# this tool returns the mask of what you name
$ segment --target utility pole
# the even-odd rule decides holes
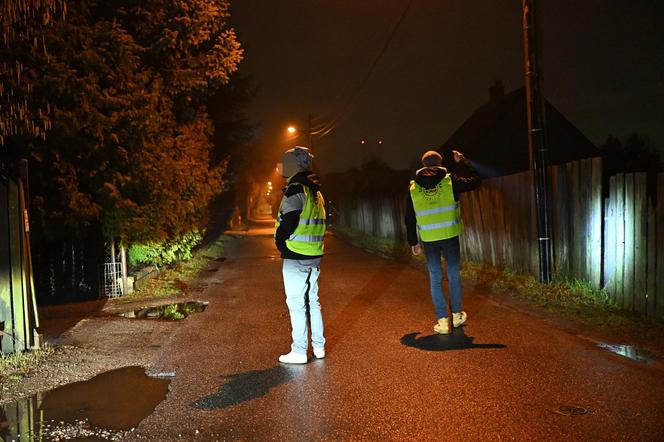
[[[534,196],[539,254],[539,282],[548,283],[552,281],[552,249],[549,200],[550,186],[550,181],[548,173],[548,155],[546,143],[545,104],[541,89],[541,72],[538,60],[536,32],[536,0],[522,0],[524,47],[525,77],[528,120],[528,137],[530,166],[534,187]]]

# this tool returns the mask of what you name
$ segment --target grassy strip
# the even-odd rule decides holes
[[[465,262],[462,268],[462,276],[475,282],[476,287],[481,287],[490,293],[509,294],[525,301],[532,305],[558,314],[568,319],[599,327],[614,328],[633,327],[639,324],[647,325],[647,321],[633,313],[619,308],[612,304],[607,291],[594,289],[586,281],[578,280],[558,280],[548,284],[542,284],[534,277],[477,263]]]
[[[3,386],[5,383],[19,380],[33,372],[43,364],[55,351],[51,345],[46,345],[41,348],[22,353],[8,354],[0,355],[0,386]]]
[[[212,261],[222,256],[225,243],[233,237],[221,234],[217,239],[194,251],[192,258],[176,265],[165,268],[155,277],[149,280],[147,283],[130,294],[120,298],[120,302],[125,301],[134,301],[138,299],[151,298],[159,298],[174,297],[182,295],[188,287]]]
[[[554,312],[567,319],[599,327],[636,329],[661,324],[651,321],[646,321],[636,314],[619,308],[611,303],[607,291],[592,289],[587,282],[579,280],[562,280],[547,284],[540,283],[532,276],[521,275],[509,270],[504,270],[477,263],[463,262],[461,272],[463,277],[473,282],[485,293],[508,294],[524,301],[533,306]],[[347,227],[336,225],[334,231],[353,244],[381,255],[401,261],[413,260],[418,264],[424,265],[426,261],[424,254],[413,257],[407,244],[389,239],[377,238]]]

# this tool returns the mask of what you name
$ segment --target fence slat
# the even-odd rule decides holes
[[[554,262],[555,276],[558,280],[564,278],[568,273],[569,254],[568,251],[568,240],[567,205],[569,201],[567,198],[566,177],[565,171],[563,166],[553,166],[551,171],[552,185],[552,228],[554,255]]]
[[[616,245],[615,268],[615,304],[620,307],[624,307],[624,284],[624,271],[625,243],[625,183],[624,174],[618,174],[616,178]]]
[[[10,262],[9,229],[8,190],[4,183],[0,182],[0,286],[0,323],[4,323],[4,329],[0,330],[6,334],[1,338],[1,344],[0,353],[11,353],[15,350],[13,338],[11,339],[14,320],[12,312],[12,296],[10,279],[11,275],[10,270],[11,266]]]
[[[655,287],[656,279],[656,227],[655,223],[656,217],[656,213],[651,199],[648,197],[647,206],[648,213],[647,218],[647,274],[646,291],[647,295],[646,316],[649,317],[654,317],[656,313],[655,309],[656,293]]]
[[[577,220],[578,244],[583,246],[579,253],[580,254],[578,279],[590,281],[590,269],[592,254],[592,238],[590,234],[591,227],[590,225],[592,205],[590,198],[592,179],[592,164],[589,159],[579,161],[579,202],[578,211],[575,215]]]
[[[601,288],[602,262],[602,222],[603,218],[602,205],[602,158],[593,158],[591,161],[591,179],[590,181],[591,191],[589,191],[591,216],[588,222],[591,230],[589,255],[591,255],[589,277],[591,286],[596,289]]]
[[[605,288],[607,289],[612,300],[615,304],[615,272],[616,268],[615,264],[616,260],[617,240],[616,219],[616,200],[617,196],[616,185],[616,176],[611,176],[609,182],[609,197],[606,204],[607,211],[605,218],[605,233],[606,235],[604,245],[605,254],[604,257],[604,278],[603,283]]]
[[[656,273],[657,277],[656,284],[656,298],[655,302],[656,316],[660,318],[664,318],[664,173],[659,173],[657,177],[657,214],[656,218],[657,230],[657,244]]]
[[[633,270],[634,279],[633,288],[633,294],[634,309],[645,317],[647,308],[646,301],[647,251],[646,243],[647,225],[646,197],[647,199],[646,173],[638,173],[634,175],[634,247]]]
[[[29,350],[27,314],[27,307],[24,302],[23,291],[22,253],[21,234],[21,218],[19,210],[19,199],[18,186],[10,180],[8,188],[8,202],[9,220],[11,277],[12,306],[14,314],[14,321],[12,333],[14,337],[16,346],[23,350]]]
[[[570,173],[571,195],[571,218],[575,220],[571,225],[572,229],[571,234],[571,247],[572,255],[570,276],[576,279],[581,277],[581,261],[583,256],[581,244],[585,243],[580,233],[581,225],[581,220],[579,220],[580,204],[579,180],[580,166],[579,162],[568,163]]]
[[[625,237],[624,278],[623,284],[624,288],[623,298],[624,300],[624,307],[629,310],[634,310],[634,263],[635,241],[635,204],[634,181],[634,173],[625,174]]]
[[[496,225],[498,258],[500,267],[511,267],[511,259],[508,258],[509,254],[509,244],[506,224],[506,178],[500,178],[497,183],[498,185],[495,190]]]
[[[487,245],[486,250],[488,254],[485,261],[494,266],[496,265],[495,252],[495,233],[494,224],[495,218],[492,212],[490,216],[483,216],[483,228],[485,228]],[[485,210],[493,206],[491,195],[491,186],[486,186],[481,189],[480,194],[481,207]]]

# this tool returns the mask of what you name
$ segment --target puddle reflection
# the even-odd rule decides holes
[[[119,315],[126,318],[139,319],[153,319],[176,320],[181,320],[192,314],[202,312],[208,307],[208,302],[194,301],[177,303],[152,307],[126,312]]]
[[[640,363],[651,363],[654,359],[654,355],[651,353],[637,348],[629,345],[625,345],[607,344],[602,343],[598,344],[598,348],[599,347],[619,355]]]
[[[121,440],[146,417],[151,414],[159,403],[165,399],[170,379],[156,379],[147,376],[141,367],[126,367],[98,375],[88,381],[75,383],[61,387],[7,404],[0,407],[0,435],[5,441],[22,440],[58,440],[82,438],[86,440]]]
[[[400,341],[402,345],[428,351],[439,351],[460,350],[477,348],[490,349],[498,349],[507,347],[503,344],[477,344],[473,342],[475,338],[465,335],[464,328],[456,328],[448,335],[435,334],[427,336],[418,336],[421,332],[416,332],[404,335]]]

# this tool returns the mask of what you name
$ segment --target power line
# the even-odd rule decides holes
[[[368,82],[380,61],[388,49],[401,25],[405,19],[413,3],[413,0],[409,0],[380,51],[374,60],[366,74],[355,90],[353,91],[337,116],[328,123],[323,125],[320,129],[312,130],[310,134],[321,138],[333,131],[344,116],[346,116],[359,94]]]

